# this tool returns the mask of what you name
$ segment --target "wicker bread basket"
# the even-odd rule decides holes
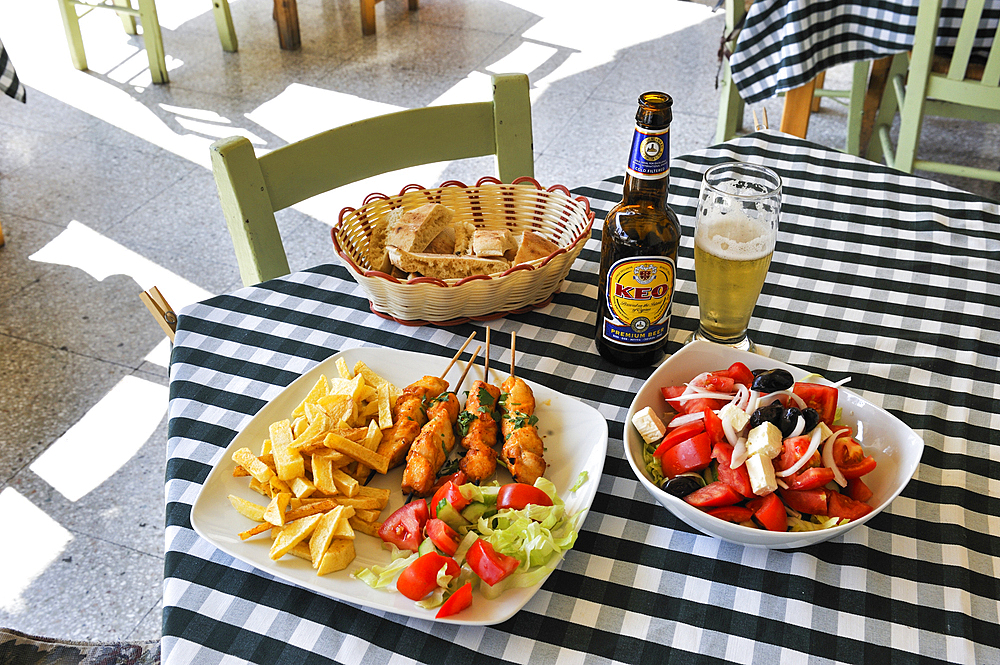
[[[565,187],[558,185],[545,189],[532,178],[520,178],[512,184],[503,184],[495,178],[487,177],[470,186],[451,180],[432,190],[410,184],[395,196],[371,193],[360,208],[345,208],[332,232],[335,250],[355,279],[366,292],[374,313],[410,325],[438,324],[445,325],[492,319],[546,305],[556,292],[591,233],[594,216],[585,197],[573,197]],[[471,222],[478,228],[507,229],[515,236],[528,228],[556,243],[560,248],[547,257],[518,265],[500,273],[445,280],[420,276],[403,281],[371,268],[368,258],[369,241],[373,225],[395,208],[413,209],[431,201],[452,208],[455,222]]]

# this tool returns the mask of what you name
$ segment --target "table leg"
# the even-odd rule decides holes
[[[371,35],[376,33],[375,9],[375,5],[378,0],[360,0],[360,11],[362,26],[362,31],[363,35]]]
[[[295,50],[300,48],[301,44],[296,0],[274,0],[274,17],[278,24],[278,28],[280,48],[286,50]]]
[[[780,127],[780,131],[801,138],[806,138],[816,84],[816,78],[808,83],[786,92],[785,101]]]
[[[892,55],[873,61],[864,103],[862,124],[860,134],[859,154],[865,156],[868,152],[868,147],[873,135],[873,131],[876,118],[889,77],[893,57]]]

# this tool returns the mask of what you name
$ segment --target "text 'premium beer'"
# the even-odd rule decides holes
[[[602,356],[619,366],[636,367],[651,365],[660,359],[668,339],[670,317],[676,278],[677,251],[681,232],[678,218],[666,203],[669,180],[669,128],[672,117],[670,96],[661,92],[648,92],[640,95],[635,128],[624,184],[623,200],[607,214],[602,232],[602,248],[595,341]]]

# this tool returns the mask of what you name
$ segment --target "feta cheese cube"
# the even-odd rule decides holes
[[[747,446],[748,454],[752,456],[758,454],[765,456],[770,460],[778,456],[782,451],[783,447],[781,431],[772,423],[765,422],[751,430],[748,437]]]
[[[778,488],[771,459],[761,454],[754,454],[747,458],[746,465],[754,495],[763,496],[772,493]]]
[[[719,411],[719,418],[724,421],[728,421],[736,433],[740,433],[749,421],[749,417],[746,412],[738,407],[734,403],[729,403]]]
[[[635,413],[632,419],[632,423],[643,438],[646,443],[652,443],[662,438],[665,432],[666,427],[651,407],[647,407]]]
[[[825,441],[827,438],[833,434],[833,431],[822,421],[816,426],[819,427],[822,433],[821,436],[821,440]]]

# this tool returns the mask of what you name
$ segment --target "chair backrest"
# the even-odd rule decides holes
[[[493,101],[411,109],[359,121],[309,137],[257,157],[250,142],[241,136],[216,141],[211,147],[212,166],[226,221],[233,240],[243,282],[248,285],[287,274],[290,270],[273,213],[322,193],[365,178],[413,166],[495,154],[499,178],[506,183],[522,176],[534,176],[528,78],[523,73],[493,76]]]
[[[966,5],[950,59],[950,63],[941,72],[940,61],[935,64],[935,46],[940,45],[939,32],[942,0],[921,2],[918,12],[918,19],[915,35],[913,62],[929,69],[928,84],[925,97],[956,102],[968,101],[972,105],[988,108],[1000,109],[1000,49],[998,42],[1000,27],[995,28],[991,37],[986,37],[986,42],[992,42],[984,63],[983,58],[984,49],[975,47],[983,44],[983,35],[980,27],[987,0],[969,0]]]

